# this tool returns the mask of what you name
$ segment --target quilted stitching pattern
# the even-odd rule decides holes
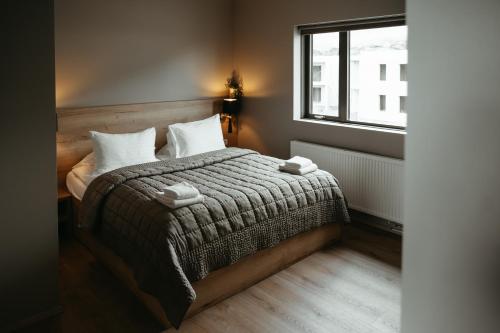
[[[157,296],[174,326],[179,325],[185,312],[196,296],[189,283],[204,278],[209,272],[230,264],[261,249],[273,246],[292,236],[332,222],[345,222],[349,219],[344,198],[335,178],[330,174],[321,170],[302,176],[291,175],[278,171],[278,165],[282,160],[237,148],[231,148],[173,161],[163,161],[115,170],[96,179],[88,188],[82,202],[81,221],[84,225],[93,226],[102,240],[131,265],[141,286],[147,291]],[[155,201],[154,194],[166,185],[170,185],[184,180],[194,185],[205,197],[205,202],[172,210]]]

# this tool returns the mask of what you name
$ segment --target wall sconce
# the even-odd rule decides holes
[[[229,99],[232,99],[236,98],[236,88],[229,88]]]
[[[232,121],[233,115],[236,115],[238,111],[239,107],[239,103],[237,99],[233,98],[227,98],[223,100],[223,104],[222,111],[224,115],[223,116],[229,120],[228,125],[228,133],[232,133]]]
[[[237,89],[235,88],[229,88],[229,99],[236,99],[237,97]]]
[[[235,118],[241,107],[241,101],[243,94],[243,82],[241,77],[237,70],[233,70],[230,77],[226,81],[226,88],[228,88],[229,98],[223,99],[223,105],[222,112],[224,118],[228,118],[229,121],[228,126],[228,133],[232,133],[232,125],[233,117]]]

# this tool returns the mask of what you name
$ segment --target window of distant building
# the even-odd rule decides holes
[[[321,88],[317,87],[313,87],[312,92],[312,99],[314,103],[321,103],[322,97],[321,99],[322,95],[321,92]]]
[[[399,97],[400,109],[400,113],[404,113],[408,112],[405,110],[407,110],[406,105],[406,96],[401,96]]]
[[[400,64],[400,81],[407,81],[407,64]]]
[[[319,119],[396,128],[406,128],[407,64],[407,29],[404,16],[391,16],[380,18],[302,26],[298,27],[301,37],[301,62],[302,66],[301,85],[302,116],[306,118]],[[321,84],[321,89],[317,86]]]
[[[313,82],[320,82],[322,77],[322,74],[321,69],[322,71],[321,65],[313,65],[312,70],[312,78]]]
[[[379,73],[380,71],[379,77],[380,75],[380,81],[386,81],[386,79],[387,65],[385,64],[380,64]]]
[[[384,95],[380,95],[379,98],[379,110],[382,111],[386,111],[386,96]]]

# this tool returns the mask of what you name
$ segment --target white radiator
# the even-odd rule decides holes
[[[404,160],[384,157],[341,149],[315,144],[298,141],[291,141],[291,156],[299,155],[312,159],[320,168],[333,174],[339,181],[343,191],[347,198],[350,208],[394,222],[402,223],[403,209],[403,180]]]

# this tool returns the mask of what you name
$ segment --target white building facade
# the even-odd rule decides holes
[[[407,82],[407,53],[406,40],[382,40],[370,41],[364,45],[350,48],[349,89],[349,120],[360,122],[403,127],[406,126]],[[321,115],[338,116],[339,90],[339,51],[337,46],[329,49],[313,50],[312,77],[312,88],[311,95],[313,110],[313,114]]]

